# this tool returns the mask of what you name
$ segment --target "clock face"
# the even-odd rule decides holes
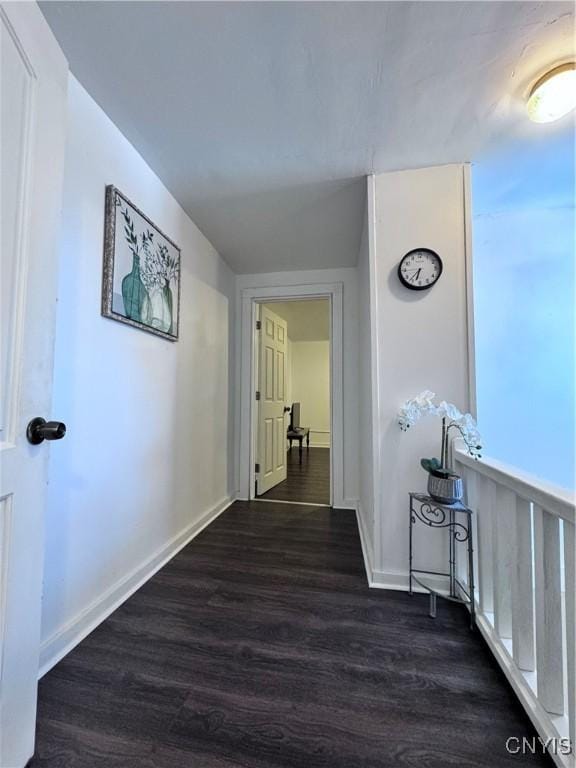
[[[407,253],[402,259],[398,268],[398,275],[400,280],[405,287],[414,290],[424,290],[431,287],[435,284],[441,275],[443,266],[440,257],[432,250],[425,248],[418,248]]]

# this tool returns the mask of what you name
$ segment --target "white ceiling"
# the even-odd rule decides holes
[[[289,339],[293,341],[324,341],[329,340],[330,336],[329,328],[330,324],[330,305],[328,299],[309,299],[280,302],[272,302],[265,304],[271,310],[287,321],[287,331]]]
[[[235,271],[248,272],[343,266],[356,264],[364,204],[363,174],[474,159],[507,135],[545,135],[546,128],[527,123],[523,106],[525,91],[542,70],[573,55],[573,5],[568,2],[69,2],[43,2],[41,8],[68,57],[74,74],[135,146]]]

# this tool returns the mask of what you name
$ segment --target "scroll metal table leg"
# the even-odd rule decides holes
[[[412,539],[413,515],[412,506],[412,502],[410,499],[409,508],[409,594],[412,595],[413,594],[412,581],[412,565],[413,557],[412,546],[413,548]]]
[[[475,628],[475,590],[473,545],[472,516],[468,514],[468,583],[470,599],[471,629]]]
[[[450,596],[455,598],[455,545],[456,547],[455,538],[455,515],[453,509],[450,512],[449,539],[449,561],[450,583]]]
[[[437,613],[436,606],[436,594],[432,592],[430,594],[430,605],[429,614],[431,618],[436,618]]]

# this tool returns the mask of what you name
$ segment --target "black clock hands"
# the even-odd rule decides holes
[[[416,291],[422,291],[430,289],[439,279],[443,270],[443,265],[440,257],[436,252],[429,248],[420,247],[412,250],[405,254],[398,266],[397,272],[399,280],[406,288]]]
[[[411,271],[413,276],[407,277],[408,280],[412,282],[416,282],[419,278],[420,274],[422,270],[420,267],[418,270],[406,270],[407,275],[409,275]]]

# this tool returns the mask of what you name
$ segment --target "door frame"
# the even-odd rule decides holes
[[[251,500],[255,498],[256,417],[257,413],[255,395],[257,387],[257,337],[256,322],[257,304],[278,301],[296,301],[304,299],[325,298],[330,302],[330,419],[331,423],[330,446],[330,505],[336,507],[344,507],[344,445],[343,424],[344,404],[342,351],[343,347],[343,282],[295,285],[285,285],[245,288],[240,291],[241,306],[240,373],[240,412],[239,499]]]

